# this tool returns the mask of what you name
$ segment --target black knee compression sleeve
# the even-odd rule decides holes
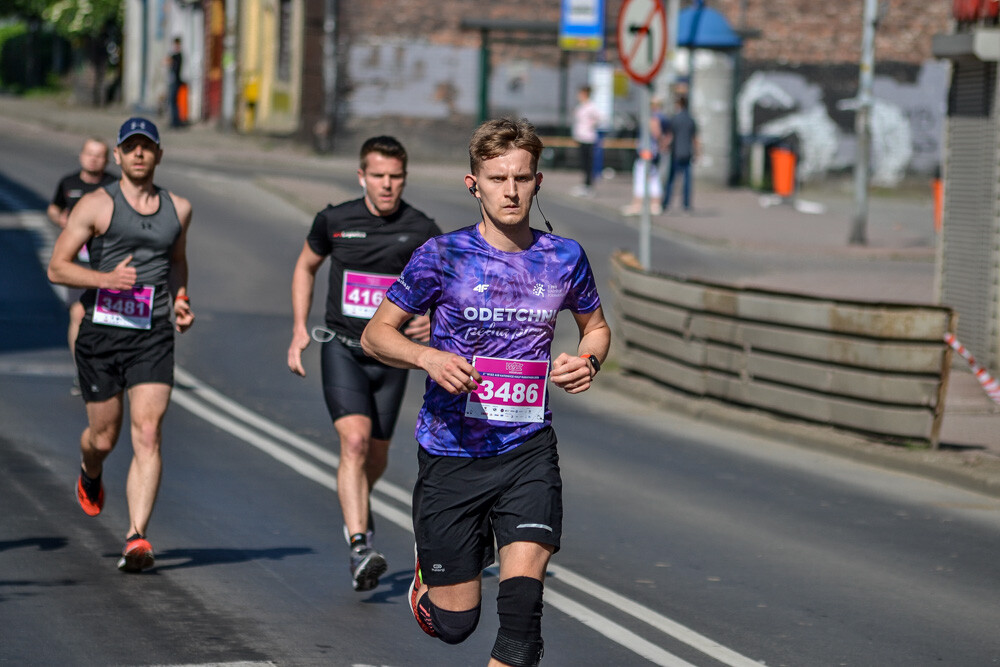
[[[418,604],[426,609],[438,638],[449,644],[457,644],[462,642],[466,639],[475,631],[480,617],[481,605],[467,611],[448,611],[435,606],[430,600],[428,595],[424,595]]]
[[[543,652],[541,633],[542,601],[543,585],[541,581],[528,577],[514,577],[500,582],[497,603],[500,626],[491,656],[499,661],[515,667],[533,667],[539,664]]]

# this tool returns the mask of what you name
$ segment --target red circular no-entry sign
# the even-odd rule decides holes
[[[665,59],[667,42],[667,22],[665,9],[662,0],[625,0],[618,17],[617,38],[619,57],[626,72],[636,83],[649,84],[659,71]]]

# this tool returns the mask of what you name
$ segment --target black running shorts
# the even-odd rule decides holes
[[[348,415],[358,414],[370,417],[372,422],[372,439],[389,440],[392,436],[406,387],[408,371],[387,366],[365,355],[360,347],[350,347],[334,339],[323,343],[321,351],[322,384],[327,408],[333,421]]]
[[[96,324],[89,319],[83,319],[75,347],[75,357],[82,397],[87,402],[97,402],[106,400],[137,384],[148,383],[174,384],[174,332],[170,320],[157,321],[149,330],[139,330]]]
[[[560,546],[562,518],[562,487],[555,433],[551,427],[546,427],[516,449],[493,457],[471,458],[433,455],[418,447],[419,469],[413,496],[413,518],[419,560],[424,581],[429,585],[447,585],[473,580],[494,561],[494,535],[498,549],[516,541],[531,541],[553,546],[558,551]]]

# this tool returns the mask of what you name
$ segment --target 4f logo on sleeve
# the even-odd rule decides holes
[[[489,285],[487,284],[480,284],[473,288],[475,292],[483,293],[488,289]]]

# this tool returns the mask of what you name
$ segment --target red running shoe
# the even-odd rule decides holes
[[[432,621],[427,613],[418,606],[418,595],[419,589],[422,583],[422,576],[418,559],[415,545],[414,549],[415,555],[415,573],[414,578],[410,585],[408,596],[412,613],[421,629],[427,634],[432,637],[438,636],[433,627]]]
[[[100,484],[98,495],[96,499],[91,499],[86,492],[83,483],[82,472],[76,486],[76,493],[78,502],[85,513],[90,516],[97,516],[102,510],[104,503],[104,490],[102,481]]]
[[[154,557],[153,550],[150,543],[142,536],[136,533],[128,538],[121,557],[117,564],[118,569],[124,572],[140,572],[154,566]]]

